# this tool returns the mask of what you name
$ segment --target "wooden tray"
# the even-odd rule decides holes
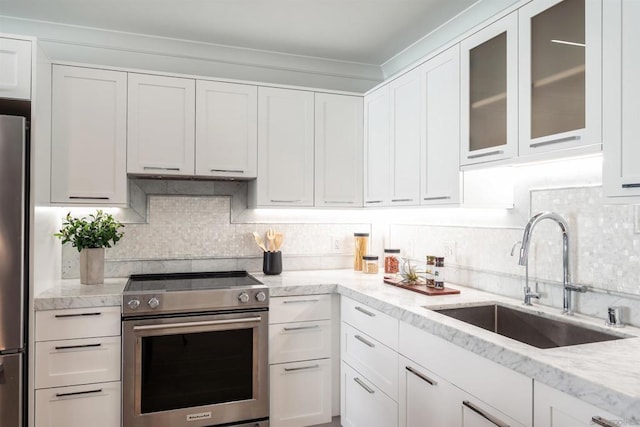
[[[444,289],[438,289],[426,286],[424,279],[419,279],[419,284],[412,285],[405,283],[401,283],[403,279],[401,278],[388,277],[384,277],[384,283],[385,283],[422,294],[429,296],[448,295],[455,294],[459,294],[460,290],[445,287]]]

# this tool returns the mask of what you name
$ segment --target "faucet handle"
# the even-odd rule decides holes
[[[566,289],[569,291],[582,293],[586,293],[588,291],[588,287],[584,285],[567,284],[569,285],[565,285],[565,289]]]

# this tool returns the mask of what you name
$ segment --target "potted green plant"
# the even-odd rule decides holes
[[[104,268],[105,248],[109,248],[116,243],[123,237],[124,233],[118,230],[125,226],[115,219],[112,215],[97,209],[97,212],[86,217],[73,217],[68,213],[59,232],[54,235],[62,240],[62,244],[71,243],[80,253],[80,283],[85,284],[100,284],[104,282]]]

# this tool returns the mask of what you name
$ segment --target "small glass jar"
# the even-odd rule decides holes
[[[363,256],[368,252],[368,247],[369,233],[354,233],[354,271],[363,271]]]
[[[399,267],[400,263],[399,259],[400,249],[384,249],[384,274],[395,274],[399,273]]]
[[[436,289],[444,289],[444,257],[436,257],[435,259],[434,280]]]
[[[365,255],[362,257],[363,261],[363,266],[362,271],[367,274],[377,274],[379,269],[378,264],[378,256],[376,255]]]
[[[426,259],[426,263],[425,278],[426,286],[431,287],[435,287],[434,273],[435,267],[435,263],[436,257],[434,256],[427,256]]]

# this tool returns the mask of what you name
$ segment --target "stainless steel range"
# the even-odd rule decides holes
[[[197,427],[206,426],[268,427],[268,288],[244,271],[223,272],[137,275],[131,276],[123,292],[123,427]]]

